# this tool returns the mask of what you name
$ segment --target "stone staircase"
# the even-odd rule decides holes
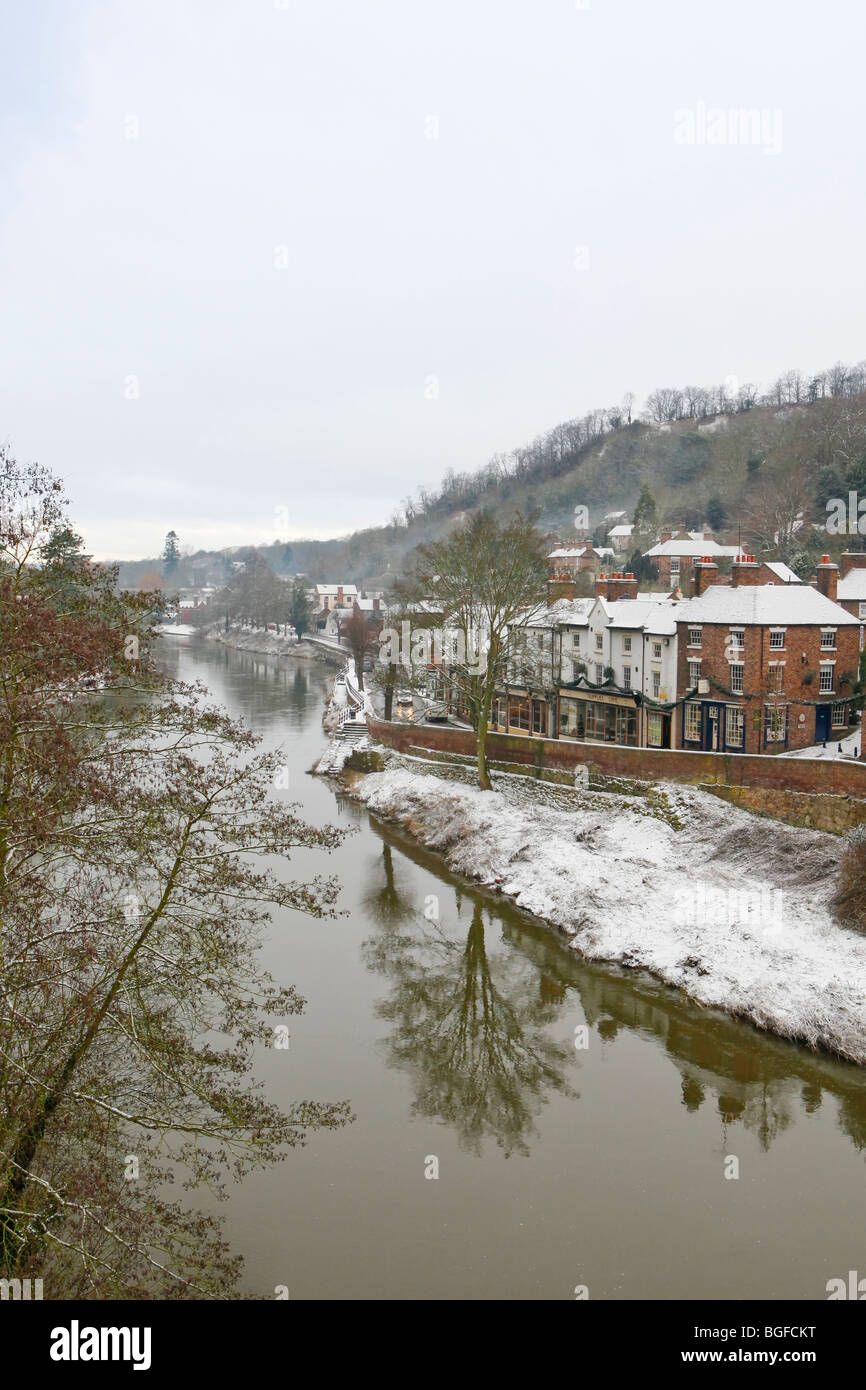
[[[332,738],[326,751],[316,766],[316,773],[320,776],[341,771],[344,762],[352,747],[357,745],[367,738],[368,732],[364,707],[355,696],[353,700],[350,692],[350,703],[340,710],[338,727]]]

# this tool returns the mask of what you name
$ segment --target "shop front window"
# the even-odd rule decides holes
[[[580,702],[572,698],[562,697],[560,701],[559,711],[560,725],[560,735],[566,737],[582,737],[578,732],[578,713]]]
[[[736,706],[727,706],[726,715],[726,727],[725,736],[727,747],[742,747],[744,738],[744,719],[743,710]]]
[[[767,706],[765,718],[766,742],[784,742],[786,737],[787,723],[787,708],[783,706]]]
[[[699,742],[701,738],[701,706],[696,703],[686,703],[685,708],[685,726],[684,735],[686,740],[692,742]]]
[[[526,699],[516,699],[512,698],[509,702],[509,727],[528,732],[530,728],[530,701]]]

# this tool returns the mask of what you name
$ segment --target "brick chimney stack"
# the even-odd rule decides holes
[[[660,533],[660,543],[665,543],[673,538],[673,532],[669,529],[663,529]]]
[[[547,605],[551,606],[560,599],[574,600],[576,596],[576,585],[574,576],[567,574],[554,574],[548,579],[547,590]]]
[[[611,600],[624,599],[636,599],[638,592],[638,582],[633,572],[615,572],[610,575],[608,590],[608,596]]]
[[[595,581],[595,596],[604,598],[610,601],[621,599],[636,599],[638,592],[638,582],[633,572],[614,571],[608,574],[601,573]]]
[[[852,552],[845,551],[841,557],[841,578],[845,578],[853,569],[859,569],[866,568],[866,551]]]
[[[718,566],[710,556],[703,556],[695,561],[693,585],[694,596],[699,597],[712,585],[718,582]]]
[[[819,592],[836,603],[839,573],[838,566],[830,562],[829,555],[822,555],[820,564],[816,567],[817,587]]]
[[[761,583],[761,566],[754,555],[746,554],[739,554],[732,563],[732,583],[733,587],[744,586],[754,586]]]

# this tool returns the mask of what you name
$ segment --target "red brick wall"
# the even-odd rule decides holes
[[[794,759],[776,756],[631,748],[627,746],[489,733],[488,750],[491,760],[536,766],[541,745],[543,767],[566,770],[590,763],[603,774],[642,781],[678,781],[688,783],[713,783],[866,798],[866,763]],[[409,754],[415,748],[474,756],[477,747],[472,731],[452,728],[388,723],[370,718],[368,724],[372,738]]]
[[[732,562],[731,577],[732,584],[737,587],[752,586],[761,586],[781,583],[778,576],[765,561],[745,564],[737,564],[736,560]]]
[[[680,571],[678,575],[671,575],[671,556],[665,555],[657,558],[659,580],[672,589],[678,585],[687,596],[691,596],[694,567],[693,557],[680,557]]]
[[[763,727],[753,728],[755,711],[762,714],[769,688],[770,662],[777,660],[785,662],[782,693],[791,703],[788,714],[788,747],[792,749],[807,747],[815,742],[816,713],[815,702],[829,703],[854,694],[851,685],[840,689],[839,677],[846,672],[857,672],[859,660],[859,629],[846,626],[838,629],[836,649],[824,655],[835,658],[837,676],[833,693],[823,697],[819,691],[820,629],[814,626],[787,626],[784,651],[770,649],[769,627],[745,626],[744,674],[744,697],[724,695],[711,684],[709,695],[700,698],[742,704],[745,710],[745,751],[750,754],[763,752]],[[688,647],[688,624],[680,622],[678,628],[678,690],[683,693],[689,688],[688,660],[701,658],[701,675],[727,689],[731,688],[730,668],[725,654],[729,640],[730,624],[702,624],[702,645],[701,649]],[[803,685],[803,675],[808,671],[815,673],[812,685]],[[805,714],[805,721],[801,724],[798,717]]]
[[[860,614],[860,600],[844,599],[838,601],[840,606],[853,616],[859,620]]]
[[[844,552],[841,557],[841,577],[845,577],[855,568],[861,569],[866,567],[866,552]]]

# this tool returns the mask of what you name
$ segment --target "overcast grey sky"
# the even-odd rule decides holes
[[[38,459],[66,479],[79,529],[97,557],[157,554],[170,526],[192,547],[335,533],[387,520],[400,498],[572,417],[660,385],[769,380],[781,370],[865,357],[863,7],[850,0],[726,0],[367,0],[1,0],[4,82],[0,97],[0,304],[0,434],[23,460]],[[714,112],[758,109],[764,127],[723,127]]]

